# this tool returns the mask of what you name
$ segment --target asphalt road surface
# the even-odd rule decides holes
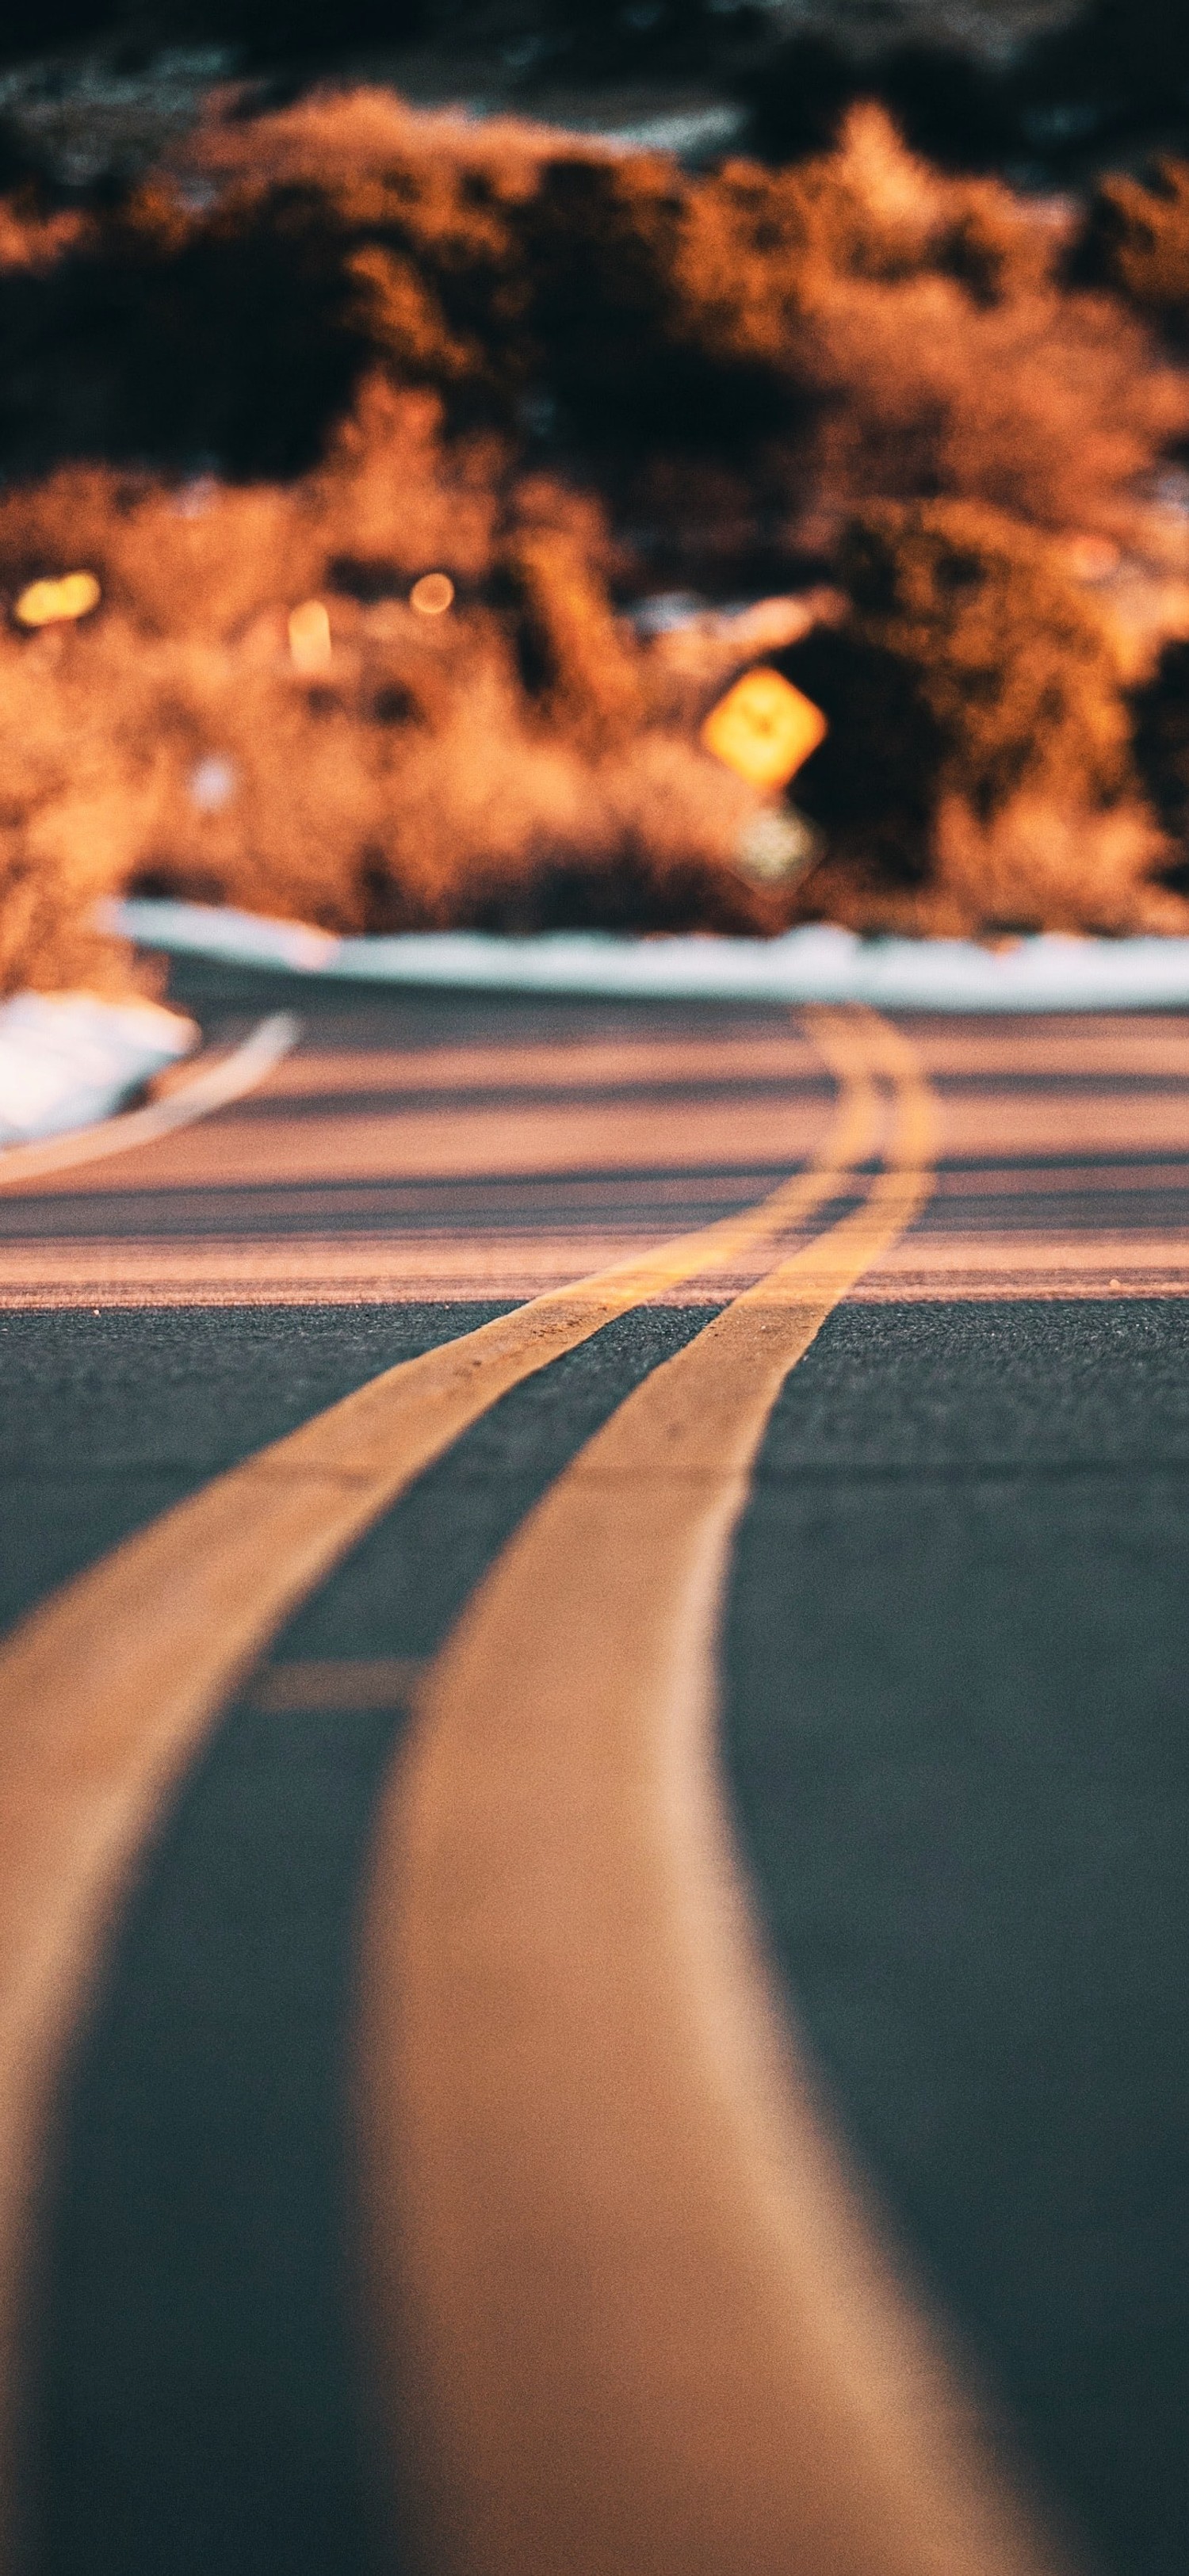
[[[858,1211],[888,1146],[863,1139],[777,1238],[720,1229],[836,1146],[842,1039],[783,1009],[557,1003],[343,991],[189,967],[175,984],[221,1045],[279,1006],[299,1013],[300,1042],[253,1095],[156,1143],[0,1192],[6,1629],[185,1498],[384,1372],[572,1282],[714,1225],[718,1259],[641,1293],[497,1391],[329,1566],[302,1581],[147,1826],[54,2089],[21,2309],[23,2551],[42,2576],[347,2576],[405,2559],[372,2463],[386,2448],[364,2335],[358,2125],[361,1930],[378,1827],[416,1686],[543,1496],[572,1498],[579,1453],[741,1294]],[[734,1540],[723,1627],[721,1757],[737,1839],[789,2020],[917,2303],[953,2341],[1015,2475],[1081,2567],[1120,2576],[1182,2576],[1189,2563],[1189,1941],[1186,1566],[1189,1561],[1189,1020],[1148,1017],[900,1021],[899,1036],[936,1108],[929,1174],[833,1285],[767,1419]],[[432,2046],[465,2054],[467,1995]],[[254,1531],[243,1509],[241,1590],[251,1592]],[[151,1587],[136,1614],[148,1632],[170,1607]]]

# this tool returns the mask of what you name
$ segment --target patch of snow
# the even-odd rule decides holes
[[[98,926],[143,946],[175,953],[190,953],[252,965],[275,966],[303,972],[326,972],[344,943],[340,939],[313,926],[256,915],[230,907],[218,907],[152,898],[104,901],[97,909]]]
[[[150,1077],[186,1056],[198,1042],[199,1030],[187,1017],[147,1000],[112,1001],[88,992],[45,994],[25,992],[0,1004],[0,1145],[20,1143],[81,1128],[107,1117]]]
[[[1189,1010],[1189,938],[1141,937],[1115,940],[1039,934],[993,950],[971,941],[862,937],[833,925],[808,925],[771,940],[694,936],[634,938],[599,932],[554,933],[518,938],[466,931],[341,938],[291,922],[166,900],[136,899],[105,906],[104,925],[145,947],[354,980],[406,985],[650,999],[695,999],[761,1002],[863,1002],[886,1010],[960,1012],[1098,1010],[1152,1007]]]
[[[573,126],[612,153],[663,152],[681,156],[725,149],[740,135],[746,121],[745,112],[735,104],[724,103],[682,111],[662,112],[616,126]]]

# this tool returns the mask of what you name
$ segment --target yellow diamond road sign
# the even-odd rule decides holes
[[[773,669],[762,665],[746,672],[714,707],[702,726],[701,739],[705,748],[756,787],[772,789],[784,786],[825,737],[828,723],[819,708]]]
[[[76,620],[86,615],[98,604],[101,594],[100,583],[90,571],[77,571],[58,579],[43,579],[34,582],[23,590],[15,605],[15,616],[22,625],[33,627]]]

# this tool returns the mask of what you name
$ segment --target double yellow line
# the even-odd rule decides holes
[[[721,1574],[755,1450],[781,1382],[837,1300],[918,1209],[929,1185],[930,1101],[903,1040],[870,1013],[819,1014],[810,1025],[842,1088],[829,1151],[758,1206],[528,1305],[382,1376],[165,1515],[26,1619],[0,1652],[0,2448],[11,2456],[38,2186],[64,2054],[88,1996],[140,1844],[218,1710],[288,1616],[371,1523],[502,1394],[639,1302],[747,1258],[856,1187],[856,1167],[874,1157],[890,1087],[894,1128],[883,1169],[856,1209],[742,1296],[630,1398],[532,1516],[479,1593],[432,1675],[413,1747],[382,1818],[367,1935],[363,2085],[382,2375],[405,2377],[409,2330],[422,2339],[427,2448],[451,2502],[426,2503],[437,2548],[469,2570],[622,2567],[621,2533],[586,2517],[584,2543],[547,2472],[547,2389],[510,2371],[500,2400],[504,2314],[519,2366],[538,2332],[556,2348],[558,2308],[517,2310],[517,2286],[568,2237],[545,2224],[590,2091],[590,2049],[555,2091],[562,2024],[585,1975],[622,1976],[592,1917],[520,1909],[516,1872],[573,1874],[603,1909],[617,1884],[644,1951],[670,1963],[669,1979],[593,2020],[595,2054],[631,2044],[646,2098],[694,2004],[676,1927],[693,1924],[708,2010],[754,2020],[755,1975],[707,1932],[703,1878],[721,1869],[706,1732]],[[567,2114],[529,2166],[543,2196],[516,2203],[533,2235],[522,2266],[489,2211],[539,2083]],[[657,2515],[655,2567],[767,2567],[745,2531],[713,2560],[665,2520],[651,2452],[628,2485],[602,2446],[610,2490]],[[469,2077],[453,2038],[483,1995],[530,2027],[519,2104],[483,2048]],[[497,1813],[516,1841],[495,1943],[467,1951]],[[577,2332],[564,2402],[581,2410],[618,2352]],[[740,2386],[760,2359],[751,2316],[740,2327]],[[499,2311],[466,2305],[496,2264]],[[725,2117],[733,2095],[726,2059],[715,2074]],[[748,2061],[741,2119],[754,2118],[754,2067]],[[633,1777],[652,1784],[642,1806],[626,1794]],[[602,2476],[597,2447],[584,2455],[588,2482]],[[396,2196],[410,2216],[399,2236],[390,2222]],[[772,2529],[787,2538],[790,2494]],[[739,2193],[725,2166],[712,2189]],[[612,2264],[599,2296],[616,2305]],[[675,2354],[689,2319],[673,2314]]]
[[[744,1293],[633,1392],[537,1505],[477,1591],[420,1690],[411,1741],[390,1783],[375,1842],[363,1945],[359,2079],[372,2363],[406,2481],[412,2472],[436,2576],[1022,2576],[1054,2563],[995,2470],[934,2334],[895,2277],[800,2069],[750,1917],[720,1792],[715,1754],[718,1644],[730,1544],[779,1388],[838,1300],[919,1210],[929,1190],[933,1105],[897,1032],[866,1021],[867,1064],[890,1075],[896,1107],[886,1166],[858,1207]]]

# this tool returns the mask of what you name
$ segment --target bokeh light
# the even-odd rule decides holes
[[[431,617],[443,614],[452,606],[455,596],[455,586],[448,576],[440,572],[432,572],[423,576],[414,584],[410,594],[410,604],[418,614]]]
[[[291,610],[288,620],[288,636],[291,659],[296,670],[303,676],[315,675],[327,669],[331,662],[333,650],[329,617],[325,605],[319,599],[310,599]]]
[[[39,579],[26,587],[17,598],[14,612],[18,622],[27,627],[36,628],[56,623],[75,621],[87,615],[99,604],[102,586],[91,571],[79,570],[58,578]]]

